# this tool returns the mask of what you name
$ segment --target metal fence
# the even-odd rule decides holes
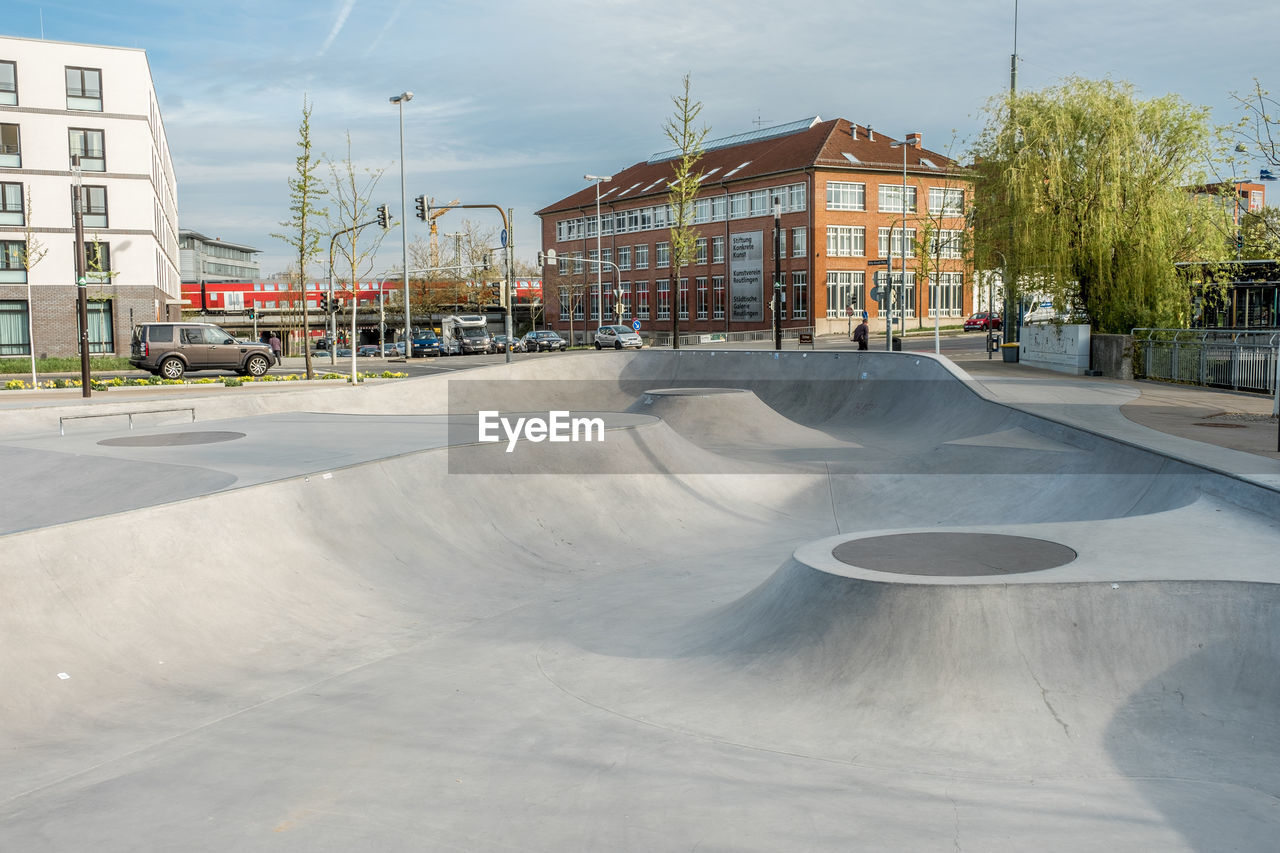
[[[1268,331],[1222,329],[1212,330],[1185,330],[1139,328],[1132,330],[1136,349],[1135,372],[1146,378],[1257,392],[1276,393],[1277,356],[1280,351],[1280,332]]]
[[[755,330],[741,332],[688,334],[680,336],[680,346],[684,347],[705,344],[713,345],[728,342],[771,341],[775,338],[772,330]],[[671,334],[667,332],[654,332],[645,340],[649,345],[657,347],[667,347],[671,345]],[[795,340],[802,334],[814,334],[814,327],[787,327],[782,330],[783,340]]]

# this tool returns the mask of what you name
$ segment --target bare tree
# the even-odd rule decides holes
[[[313,153],[310,132],[310,119],[312,108],[304,96],[297,146],[299,150],[295,163],[295,173],[289,180],[291,217],[279,224],[289,231],[271,235],[284,241],[296,252],[297,262],[296,272],[301,298],[303,343],[307,379],[314,377],[309,338],[309,317],[306,287],[306,273],[308,266],[321,252],[321,233],[318,225],[327,212],[318,202],[328,192],[316,171],[320,162]]]
[[[27,296],[27,324],[31,377],[33,388],[38,384],[35,362],[35,353],[33,319],[33,309],[31,273],[34,268],[46,255],[48,250],[37,238],[32,228],[32,209],[30,188],[28,185],[26,193],[23,225],[24,239],[20,251],[20,260],[25,273]]]
[[[703,176],[696,168],[703,152],[702,146],[709,128],[694,129],[694,124],[702,108],[702,102],[692,100],[690,93],[690,76],[687,72],[682,81],[682,94],[671,97],[676,110],[664,124],[664,133],[679,152],[673,163],[673,175],[668,196],[671,209],[670,252],[674,287],[668,292],[673,294],[675,304],[670,312],[673,349],[679,349],[680,270],[694,260],[699,231],[692,226],[694,215],[694,202],[698,194]]]
[[[349,131],[346,135],[346,155],[342,160],[326,159],[331,181],[329,192],[334,201],[334,214],[327,218],[330,233],[336,235],[331,243],[336,255],[332,262],[342,261],[343,277],[352,289],[351,314],[353,333],[359,306],[359,278],[371,274],[376,253],[386,232],[380,229],[373,238],[361,243],[361,232],[373,219],[373,194],[384,170],[357,167],[352,159],[351,140]],[[353,339],[350,345],[354,349],[358,343]]]

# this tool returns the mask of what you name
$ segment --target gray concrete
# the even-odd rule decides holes
[[[365,387],[183,395],[197,419],[134,428],[139,443],[114,419],[58,436],[57,414],[128,410],[129,401],[0,410],[0,462],[14,483],[0,508],[0,648],[0,848],[19,850],[852,850],[1251,850],[1271,847],[1280,792],[1279,462],[1158,432],[1123,417],[1129,387],[1021,373],[972,378],[948,362],[912,353],[698,351],[576,354]],[[1078,555],[1057,567],[992,574],[904,574],[841,562],[835,552],[863,539],[930,534],[1040,539]],[[520,442],[514,451],[468,439],[478,409],[525,413],[561,409],[607,413],[603,443]],[[243,433],[233,440],[185,444],[189,433]],[[647,394],[670,388],[733,389],[734,393]]]

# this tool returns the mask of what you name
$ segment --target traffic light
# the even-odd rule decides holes
[[[377,212],[377,221],[380,226],[385,229],[389,228],[390,224],[388,209],[386,204],[378,205]]]
[[[416,212],[416,217],[425,222],[427,218],[425,195],[421,195],[415,198]]]
[[[256,316],[256,311],[254,307],[250,307],[247,312],[248,319],[253,320]]]

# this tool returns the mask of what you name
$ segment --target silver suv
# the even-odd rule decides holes
[[[620,325],[600,326],[594,336],[594,345],[597,350],[607,347],[621,350],[626,347],[632,347],[639,349],[643,347],[643,340],[631,327]]]
[[[274,353],[268,344],[243,342],[216,325],[203,323],[144,323],[135,326],[131,342],[130,364],[168,379],[179,379],[187,372],[207,370],[224,370],[257,377],[266,373],[275,361]]]

